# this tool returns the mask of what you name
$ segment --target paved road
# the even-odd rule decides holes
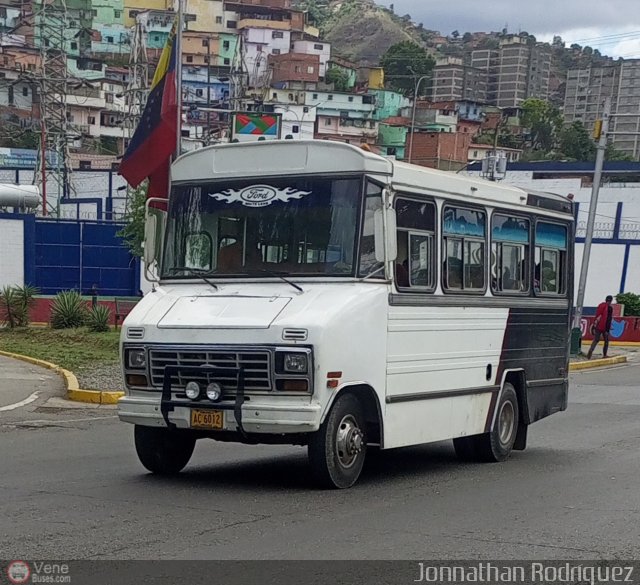
[[[26,363],[0,356],[0,412],[5,412],[16,409],[18,405],[26,400],[34,401],[41,394],[53,391],[62,391],[62,385],[56,373]]]
[[[5,558],[268,559],[417,559],[432,558],[521,559],[640,558],[640,364],[574,375],[570,410],[532,426],[528,451],[515,454],[505,465],[458,464],[449,443],[384,453],[369,461],[359,486],[347,491],[318,491],[311,486],[303,448],[253,447],[202,442],[185,474],[176,479],[159,479],[146,474],[137,461],[132,444],[132,428],[118,422],[112,409],[58,410],[62,403],[54,397],[16,411],[0,412],[0,498],[4,506],[0,519],[0,548]]]

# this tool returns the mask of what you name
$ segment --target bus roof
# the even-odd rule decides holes
[[[569,214],[573,213],[572,203],[565,197],[549,193],[536,192],[485,180],[391,160],[345,143],[321,140],[279,140],[217,145],[203,148],[183,155],[172,164],[172,181],[177,183],[198,182],[226,179],[255,178],[259,179],[276,176],[318,174],[334,175],[352,173],[384,175],[388,177],[396,189],[427,191],[437,194],[451,194],[468,196],[470,200],[504,203],[520,206],[531,206]]]

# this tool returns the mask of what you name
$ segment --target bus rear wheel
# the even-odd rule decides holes
[[[188,463],[193,453],[195,446],[195,438],[187,431],[173,430],[165,428],[136,425],[134,430],[135,446],[138,457],[143,466],[152,473],[160,475],[174,475],[179,473]]]
[[[497,409],[496,421],[492,430],[485,434],[454,439],[454,446],[457,456],[464,461],[499,462],[505,461],[511,453],[516,439],[519,420],[518,399],[514,388],[510,383],[506,383],[503,387]]]
[[[355,484],[361,474],[366,454],[365,420],[363,407],[357,397],[351,394],[345,394],[337,399],[325,421],[317,432],[310,437],[308,448],[308,455],[313,475],[320,486],[333,489],[343,489],[348,488]]]

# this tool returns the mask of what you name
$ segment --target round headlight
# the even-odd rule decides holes
[[[219,384],[214,382],[209,384],[206,389],[206,395],[208,399],[214,402],[218,401],[222,395],[222,389]]]
[[[191,381],[186,384],[185,388],[185,392],[187,397],[192,400],[197,400],[200,396],[200,386],[196,381]]]

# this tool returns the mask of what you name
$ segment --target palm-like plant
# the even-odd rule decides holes
[[[51,326],[55,329],[79,328],[85,324],[87,316],[87,307],[80,294],[76,291],[63,291],[57,294],[52,305],[51,318]]]

